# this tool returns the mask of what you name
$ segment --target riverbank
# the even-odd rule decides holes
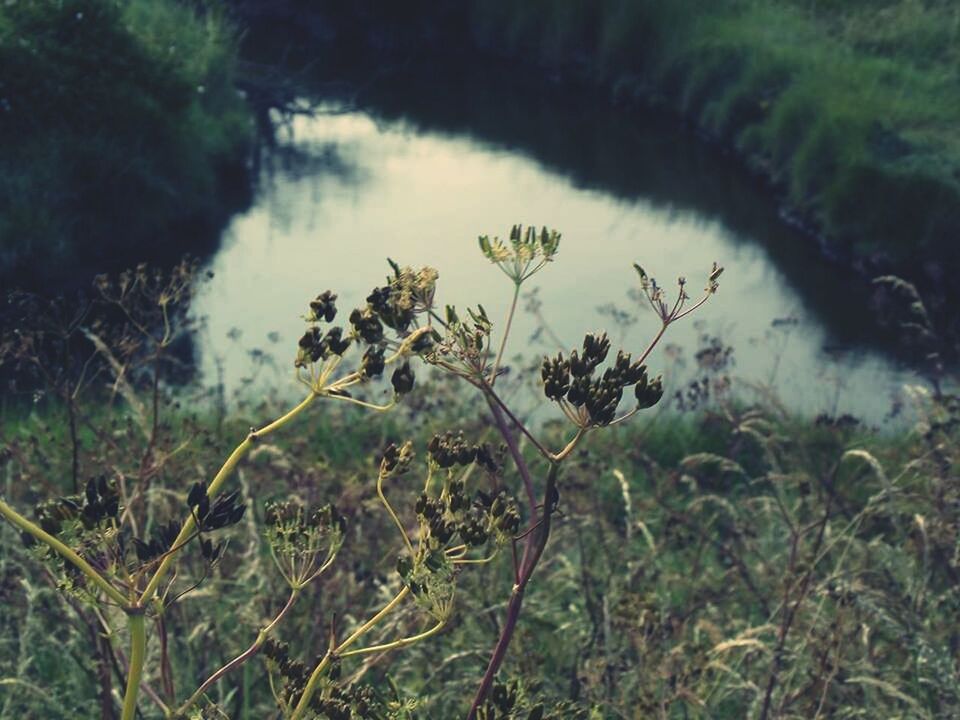
[[[960,267],[960,132],[955,121],[960,115],[960,54],[957,43],[960,9],[946,2],[802,3],[791,0],[752,2],[685,0],[674,3],[556,0],[533,3],[491,2],[456,4],[425,0],[399,12],[378,1],[347,9],[328,3],[287,3],[268,7],[256,2],[238,2],[240,16],[302,22],[286,41],[309,37],[313,45],[336,49],[337,56],[405,60],[425,52],[465,56],[480,64],[492,56],[506,58],[552,84],[584,85],[601,90],[611,103],[623,106],[660,106],[680,115],[712,140],[720,143],[771,183],[785,217],[819,238],[824,254],[865,275],[896,272],[913,278],[930,297],[948,297],[950,269]]]
[[[960,16],[956,7],[941,3],[810,4],[789,2],[721,3],[690,0],[679,3],[634,3],[628,11],[620,4],[548,3],[553,32],[538,34],[531,19],[518,16],[509,4],[484,4],[476,9],[488,38],[498,37],[513,53],[524,54],[533,46],[548,65],[566,57],[583,57],[582,71],[608,85],[615,100],[663,103],[677,110],[708,134],[726,143],[779,188],[790,212],[824,233],[830,253],[874,272],[929,261],[958,262],[956,242],[960,230],[960,148],[956,120],[960,115],[956,39]]]
[[[148,1],[73,0],[62,2],[7,3],[0,13],[0,134],[9,139],[0,156],[0,273],[34,288],[57,280],[67,269],[76,280],[82,268],[122,267],[148,258],[169,257],[173,263],[184,252],[199,252],[217,242],[226,217],[249,201],[248,149],[253,137],[250,115],[234,84],[238,37],[235,27],[215,5],[191,5],[174,0]]]

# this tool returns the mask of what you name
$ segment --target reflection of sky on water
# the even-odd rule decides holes
[[[480,302],[496,320],[505,314],[511,290],[509,282],[480,256],[476,243],[478,233],[505,234],[514,222],[546,223],[564,233],[557,261],[532,279],[528,288],[538,287],[546,316],[559,337],[571,345],[587,331],[611,325],[596,309],[611,302],[639,317],[626,335],[626,348],[638,353],[657,328],[653,312],[643,311],[626,296],[637,280],[631,264],[638,261],[672,290],[671,278],[686,275],[692,295],[698,291],[714,258],[726,266],[719,293],[704,308],[671,329],[666,341],[681,347],[690,367],[701,333],[716,334],[735,348],[735,375],[753,383],[774,380],[778,391],[790,406],[810,412],[839,410],[866,414],[879,420],[889,407],[891,392],[908,377],[896,373],[888,362],[873,354],[848,352],[837,360],[823,350],[827,337],[759,244],[732,237],[722,225],[690,213],[653,208],[648,202],[619,200],[598,191],[579,189],[525,157],[468,139],[410,132],[401,124],[377,125],[367,114],[349,113],[297,119],[292,126],[293,149],[269,179],[251,210],[233,221],[211,266],[216,275],[195,309],[208,318],[210,340],[201,348],[203,373],[214,379],[215,356],[231,328],[241,328],[240,346],[274,351],[279,367],[288,368],[303,324],[299,317],[315,294],[329,287],[339,293],[342,310],[357,305],[387,272],[386,256],[408,265],[431,264],[440,271],[439,302],[461,305]],[[556,348],[528,341],[535,321],[522,315],[516,323],[512,351],[539,355]],[[219,350],[225,357],[224,375],[228,388],[235,388],[252,369],[236,352]],[[774,319],[797,317],[800,323],[773,329]],[[666,360],[658,353],[650,365],[659,371]],[[267,337],[275,331],[281,338],[275,345]]]

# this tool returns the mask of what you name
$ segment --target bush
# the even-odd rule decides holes
[[[5,144],[0,159],[0,205],[13,211],[0,214],[0,272],[42,270],[67,260],[75,263],[119,255],[129,262],[142,259],[149,248],[192,227],[220,224],[224,215],[224,175],[230,167],[243,167],[251,130],[246,110],[232,85],[237,41],[227,21],[213,7],[197,12],[172,0],[162,2],[99,0],[31,0],[6,4],[0,14],[0,133],[17,141]]]

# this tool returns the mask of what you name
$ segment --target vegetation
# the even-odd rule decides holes
[[[548,449],[504,401],[497,385],[522,284],[552,261],[560,242],[559,233],[515,226],[508,241],[480,237],[481,252],[511,280],[514,297],[498,343],[492,342],[492,325],[481,305],[464,319],[449,305],[442,319],[435,310],[436,270],[392,267],[394,273],[349,315],[347,326],[331,325],[338,313],[337,296],[327,290],[312,300],[295,360],[297,380],[307,388],[304,399],[271,422],[253,426],[209,480],[202,478],[185,490],[159,483],[190,445],[160,423],[161,377],[193,287],[193,267],[184,263],[168,277],[142,267],[115,280],[97,279],[100,303],[122,312],[119,336],[86,324],[84,308],[54,308],[45,317],[32,297],[23,298],[23,327],[5,342],[5,355],[20,371],[37,374],[63,400],[69,417],[72,494],[37,501],[33,521],[0,499],[0,512],[43,563],[58,589],[93,615],[90,653],[98,655],[101,715],[114,716],[111,664],[116,664],[121,650],[110,639],[121,622],[127,627],[127,655],[121,719],[134,720],[151,639],[161,647],[155,662],[162,690],[147,692],[165,718],[216,710],[206,693],[257,654],[265,655],[273,697],[284,717],[402,717],[407,701],[382,702],[373,690],[340,678],[346,658],[376,656],[417,644],[445,630],[456,614],[458,580],[464,571],[493,562],[503,547],[513,560],[513,580],[504,621],[467,713],[469,719],[512,716],[518,691],[493,687],[518,624],[527,587],[545,552],[559,498],[559,472],[587,436],[652,407],[663,397],[662,378],[650,379],[644,362],[670,325],[693,312],[715,294],[722,269],[714,265],[701,298],[692,303],[682,277],[674,299],[637,265],[641,291],[661,320],[661,328],[637,360],[621,350],[606,364],[611,343],[605,334],[585,336],[582,348],[543,361],[540,374],[546,398],[557,405],[573,428],[555,452]],[[399,531],[394,580],[381,583],[390,598],[364,622],[340,624],[330,615],[325,653],[304,665],[271,636],[305,591],[330,569],[347,533],[347,520],[330,502],[314,509],[294,494],[266,503],[263,537],[289,596],[246,649],[225,663],[188,695],[176,695],[177,658],[170,645],[189,641],[174,619],[174,608],[198,592],[226,555],[225,544],[214,539],[244,519],[248,503],[240,490],[225,491],[245,457],[262,450],[275,433],[289,427],[318,400],[345,403],[370,411],[387,412],[414,389],[415,378],[410,359],[416,358],[480,391],[503,445],[469,441],[449,427],[429,440],[426,467],[409,492],[411,502],[395,511],[396,496],[413,468],[413,442],[386,445],[375,465],[375,489],[392,535]],[[130,436],[146,443],[131,458],[116,455],[115,433],[95,423],[77,402],[83,390],[101,373],[110,374],[133,414]],[[95,434],[97,473],[81,485],[78,420]],[[386,641],[372,642],[365,636],[390,630],[408,611],[410,599],[428,625]],[[47,478],[37,457],[11,445],[7,451],[33,490]],[[88,357],[71,373],[62,356],[74,351],[72,334],[86,339]],[[510,491],[514,467],[527,502],[526,527],[521,533],[521,507]],[[389,374],[393,398],[384,404],[370,396],[376,380]],[[635,408],[618,414],[625,389],[635,397]],[[136,398],[137,379],[149,389],[147,404]],[[368,540],[382,546],[389,536],[380,527]],[[193,547],[193,568],[179,560]],[[522,442],[535,448],[535,458],[524,455]],[[400,515],[416,517],[416,531]],[[270,592],[257,600],[271,602],[279,598]],[[530,712],[545,717],[542,702]],[[470,481],[477,468],[486,477]]]
[[[429,320],[435,276],[398,268],[341,329],[319,329],[336,318],[336,298],[325,292],[312,301],[296,361],[308,395],[293,411],[264,426],[272,401],[246,402],[231,416],[171,389],[175,341],[196,275],[184,264],[171,276],[142,269],[99,284],[101,302],[122,309],[127,321],[108,330],[68,313],[24,299],[22,332],[2,348],[6,364],[41,373],[53,401],[3,427],[4,506],[0,587],[5,606],[0,646],[0,716],[130,718],[140,660],[143,717],[264,717],[315,712],[319,718],[463,717],[473,703],[477,718],[790,717],[945,717],[960,712],[957,679],[957,491],[952,471],[960,402],[940,389],[913,391],[922,422],[908,436],[878,436],[849,417],[793,418],[771,403],[748,406],[724,393],[727,351],[713,344],[696,358],[706,374],[678,394],[687,410],[618,423],[599,383],[581,405],[574,388],[605,342],[588,335],[582,349],[543,362],[533,380],[496,372],[504,357],[480,308],[462,322],[453,310],[414,331],[414,317]],[[525,387],[564,410],[554,419],[518,432],[501,400],[522,397]],[[538,263],[513,263],[525,246],[483,241],[482,250],[517,281]],[[70,373],[47,375],[72,330],[90,340]],[[912,300],[903,325],[923,330],[910,288],[886,279],[894,291]],[[660,395],[655,383],[640,378],[635,393],[641,409]],[[640,274],[656,309],[677,318],[654,283]],[[489,407],[481,414],[461,381],[479,385]],[[417,355],[436,368],[413,382]],[[359,378],[390,376],[385,405],[375,382]],[[481,676],[492,682],[486,700],[473,702]],[[373,423],[369,413],[393,405],[401,393],[404,401]],[[55,543],[58,539],[79,553],[79,563]],[[525,546],[543,554],[522,562]],[[34,505],[33,520],[14,510]]]
[[[225,192],[231,172],[242,174],[252,129],[248,113],[233,84],[238,38],[214,4],[183,5],[175,0],[30,0],[3,4],[0,17],[0,134],[16,141],[4,143],[0,163],[0,273],[20,272],[20,284],[33,275],[43,277],[67,262],[101,268],[105,258],[133,263],[144,258],[146,247],[171,244],[170,238],[203,236],[203,228],[219,228],[231,202]]]
[[[784,188],[793,211],[824,230],[839,253],[862,257],[875,254],[897,262],[911,261],[915,253],[956,262],[955,240],[960,232],[960,145],[955,118],[960,117],[960,42],[960,12],[955,3],[936,0],[883,0],[879,2],[809,2],[798,0],[682,0],[678,2],[547,0],[533,3],[475,2],[472,25],[481,44],[606,84],[616,100],[658,101],[681,112],[710,134],[729,143],[755,167]]]
[[[907,432],[884,436],[848,416],[793,417],[768,394],[755,403],[729,395],[728,349],[714,339],[695,356],[702,374],[685,387],[665,387],[643,364],[669,327],[710,299],[723,268],[713,265],[702,296],[692,301],[683,278],[673,299],[637,265],[639,292],[660,319],[656,334],[635,359],[599,334],[528,367],[509,359],[507,342],[523,282],[553,261],[560,235],[516,228],[507,241],[481,237],[480,252],[509,278],[514,299],[501,331],[482,309],[439,309],[436,271],[398,266],[352,313],[340,313],[330,290],[310,302],[294,360],[301,402],[240,398],[230,413],[221,395],[189,385],[189,303],[202,277],[195,263],[98,277],[93,297],[11,295],[0,345],[0,368],[8,388],[28,388],[33,402],[20,403],[4,392],[0,434],[0,718],[249,718],[541,720],[548,718],[935,718],[960,716],[960,535],[957,439],[960,405],[942,363],[943,344],[916,288],[892,276],[877,279],[887,315],[922,357],[930,386],[909,388],[918,422]],[[618,102],[662,102],[728,142],[783,187],[796,211],[813,218],[852,255],[951,259],[958,226],[958,9],[948,2],[550,0],[448,4],[423,0],[384,16],[411,37],[533,60],[552,74],[598,84]],[[0,9],[0,131],[19,139],[0,156],[0,267],[27,268],[41,256],[78,257],[93,244],[140,246],[191,220],[216,218],[223,169],[241,155],[251,127],[232,84],[237,39],[214,5],[132,0],[37,0]],[[341,11],[360,18],[381,3],[373,0]]]
[[[843,2],[831,0],[536,0],[521,3],[503,0],[451,3],[423,0],[404,4],[402,12],[394,3],[370,0],[349,5],[325,2],[293,3],[295,16],[310,15],[327,33],[309,42],[334,39],[336,57],[393,54],[403,60],[426,51],[481,64],[492,55],[509,59],[536,78],[567,87],[583,84],[603,90],[616,105],[662,106],[684,117],[701,132],[723,143],[776,186],[790,216],[823,236],[828,253],[852,265],[910,274],[936,295],[950,288],[922,267],[927,260],[960,268],[955,239],[960,235],[960,145],[956,120],[960,115],[960,10],[951,0],[880,0]]]

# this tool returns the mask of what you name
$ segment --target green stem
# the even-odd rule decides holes
[[[237,446],[220,469],[212,481],[207,491],[207,495],[212,498],[217,492],[244,456],[259,438],[269,434],[287,424],[310,405],[317,396],[316,392],[312,392],[296,406],[284,415],[263,428],[250,432],[241,444]],[[153,597],[170,568],[178,552],[171,552],[163,559],[137,603],[142,606],[147,604]],[[172,547],[180,547],[195,529],[195,520],[192,512],[184,523]]]
[[[264,628],[260,631],[252,645],[245,651],[215,672],[201,685],[179,709],[179,712],[184,713],[199,701],[206,691],[224,676],[236,668],[242,666],[251,658],[258,653],[271,633],[294,604],[301,590],[299,587],[294,587],[285,605],[275,618]]]
[[[83,572],[88,578],[108,595],[113,601],[122,606],[127,605],[127,600],[122,593],[113,586],[84,559],[68,546],[33,523],[18,513],[4,501],[0,499],[0,514],[14,525],[50,547]]]
[[[416,635],[403,638],[387,643],[361,648],[346,652],[341,653],[339,657],[347,657],[355,655],[384,652],[405,647],[413,644],[429,637],[440,631],[445,626],[445,621],[439,621],[436,625],[429,629]]]
[[[377,492],[379,497],[398,528],[412,559],[416,555],[411,542],[399,518],[386,498],[382,487],[383,479],[383,475],[379,473],[377,483]]]
[[[131,639],[131,648],[129,670],[123,704],[121,720],[134,720],[137,708],[137,700],[145,655],[146,638],[145,627],[145,618],[142,609],[128,609],[128,622]]]
[[[515,287],[511,305],[507,317],[504,331],[498,353],[495,360],[493,368],[490,375],[489,383],[491,387],[495,384],[497,375],[505,349],[510,331],[517,304],[520,290],[520,283],[515,281]]]
[[[370,630],[395,608],[406,596],[409,592],[409,588],[404,586],[392,600],[332,651],[326,653],[322,660],[314,669],[298,702],[289,720],[299,720],[305,711],[315,691],[323,672],[328,665],[332,657],[338,656],[351,645]]]

